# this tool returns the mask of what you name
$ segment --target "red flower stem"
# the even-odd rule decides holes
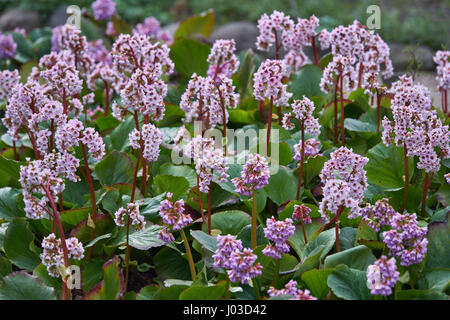
[[[28,135],[33,148],[34,155],[36,160],[39,160],[41,158],[40,155],[39,151],[37,149],[36,144],[33,133],[26,128],[25,129]]]
[[[270,134],[271,133],[272,115],[273,101],[273,97],[271,97],[270,100],[270,104],[268,114],[268,120],[267,118],[268,124],[267,134],[266,143],[266,157],[268,157],[269,153]]]
[[[424,185],[423,190],[422,198],[421,215],[422,217],[426,217],[425,216],[426,198],[429,187],[431,185],[432,175],[430,177],[428,173],[425,173]]]
[[[381,121],[381,95],[377,88],[376,92],[377,106],[377,134],[380,133]]]
[[[340,252],[340,248],[339,231],[339,218],[344,208],[344,207],[342,204],[339,208],[337,214],[336,212],[335,226],[336,244],[336,251],[339,252]]]
[[[266,121],[264,111],[264,101],[260,100],[262,101],[259,101],[259,109],[261,117],[261,118],[265,123]]]
[[[308,242],[307,238],[304,224],[303,220],[301,220],[301,224],[304,238],[305,244],[309,243]]]
[[[316,65],[318,66],[319,65],[319,61],[318,58],[316,45],[315,40],[315,38],[317,37],[313,36],[311,41],[312,43],[313,52],[315,64]]]
[[[357,87],[358,89],[361,88],[362,79],[364,67],[362,64],[363,63],[360,63],[358,75],[358,87]]]
[[[186,251],[188,258],[188,259],[190,270],[192,281],[195,281],[197,277],[195,266],[191,250],[189,244],[188,240],[183,229],[180,230],[180,231]]]
[[[257,193],[255,189],[253,192],[253,198],[252,213],[252,217],[251,236],[251,241],[252,249],[255,249],[257,245]]]
[[[399,211],[401,212],[402,214],[406,204],[408,191],[409,181],[408,159],[407,154],[408,150],[407,149],[406,143],[404,143],[404,158],[405,176],[405,184],[403,200],[402,204]]]
[[[125,259],[126,269],[125,284],[125,288],[127,288],[129,275],[129,264],[130,254],[129,237],[129,233],[130,221],[128,216],[127,223],[126,244],[126,255]],[[136,187],[137,177],[137,173],[139,168],[139,164],[142,156],[142,151],[140,148],[139,151],[138,157],[136,161],[136,165],[134,173],[132,189],[132,191],[130,199],[130,203],[134,202]]]
[[[91,219],[93,223],[93,228],[91,228],[90,233],[90,241],[94,240],[95,234],[95,228],[97,213],[97,207],[96,200],[95,191],[88,162],[86,148],[83,142],[80,141],[80,143],[83,155],[85,172],[85,177],[88,183],[92,208]],[[87,260],[89,260],[92,256],[93,246],[91,246],[88,251]]]
[[[49,151],[52,152],[53,148],[54,131],[55,130],[54,125],[54,121],[52,118],[50,128],[51,131],[51,134],[49,144]]]
[[[334,144],[337,145],[338,141],[338,120],[337,115],[338,111],[337,100],[337,96],[339,81],[340,76],[338,75],[335,82],[334,99]]]
[[[49,199],[50,205],[54,213],[54,220],[56,223],[61,241],[63,252],[64,264],[67,269],[69,266],[69,258],[64,231],[56,206],[55,202],[49,190],[49,186],[44,186],[42,183],[41,186],[45,192],[48,199]],[[62,300],[66,300],[70,299],[70,291],[67,287],[66,280],[63,276],[62,299]]]
[[[13,139],[13,146],[14,160],[18,161],[18,157],[17,152],[16,143]]]
[[[211,203],[211,199],[212,185],[210,182],[208,193],[208,234],[211,235]],[[211,175],[213,171],[213,169],[212,168],[211,171]]]
[[[279,60],[280,59],[279,54],[280,44],[279,46],[278,40],[278,36],[277,31],[274,27],[272,31],[274,32],[275,40],[275,48],[276,60]]]
[[[304,121],[301,121],[300,126],[301,124],[301,153],[300,168],[298,184],[297,191],[296,200],[299,200],[300,198],[300,192],[301,188],[303,171],[304,161],[304,151],[305,147],[304,134]]]
[[[200,208],[200,212],[202,216],[203,223],[207,222],[206,221],[203,211],[202,204],[201,193],[199,185],[199,177],[197,174],[197,187],[198,199]]]
[[[104,115],[106,116],[108,115],[110,98],[109,97],[109,86],[107,81],[103,80],[103,81],[105,88],[105,102]]]
[[[340,80],[340,95],[341,113],[341,135],[342,145],[345,146],[345,137],[344,118],[344,110],[343,91],[343,75],[341,75]]]

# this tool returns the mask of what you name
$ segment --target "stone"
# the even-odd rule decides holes
[[[12,8],[5,11],[0,17],[0,31],[7,31],[12,30],[17,27],[22,28],[29,32],[36,28],[40,26],[40,18],[38,13],[34,11],[23,10],[18,8]]]
[[[433,60],[434,52],[429,48],[425,46],[419,46],[409,45],[394,43],[389,43],[390,51],[390,57],[393,63],[394,69],[395,71],[400,70],[407,70],[413,55],[421,65],[419,70],[428,70],[430,71],[435,69],[435,65]]]
[[[52,13],[48,21],[47,25],[53,28],[57,26],[63,25],[67,22],[68,16],[66,12],[67,6],[60,6]]]
[[[259,34],[258,28],[253,23],[246,21],[238,21],[225,24],[217,28],[212,34],[210,38],[212,44],[215,40],[222,39],[234,39],[236,43],[236,51],[239,52],[249,49],[256,51],[256,39]]]

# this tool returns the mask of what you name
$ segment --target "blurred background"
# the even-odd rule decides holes
[[[450,0],[386,0],[382,1],[366,0],[358,1],[350,0],[236,0],[115,0],[118,13],[126,20],[131,23],[141,22],[145,17],[154,16],[164,25],[180,21],[193,14],[197,14],[210,8],[214,8],[216,15],[216,28],[224,24],[235,21],[249,21],[255,23],[263,12],[269,13],[276,9],[284,12],[294,17],[308,17],[313,14],[321,19],[321,25],[331,28],[340,24],[350,24],[355,18],[364,22],[367,18],[366,8],[370,5],[375,4],[381,7],[381,28],[379,32],[385,41],[406,44],[421,44],[436,50],[440,49],[444,43],[448,49],[450,42],[449,22],[450,18]],[[75,4],[81,7],[89,8],[93,0],[0,0],[0,13],[4,13],[8,8],[18,8],[36,13],[31,22],[38,22],[40,26],[48,25],[53,26],[54,22],[60,21],[57,16],[64,15],[66,5]]]

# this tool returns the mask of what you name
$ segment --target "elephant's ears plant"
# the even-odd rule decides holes
[[[443,109],[435,108],[428,89],[405,74],[388,86],[382,82],[394,74],[388,46],[379,35],[358,21],[329,30],[322,28],[318,16],[294,19],[279,11],[262,15],[258,22],[259,35],[254,41],[261,52],[275,48],[275,59],[263,59],[253,52],[237,53],[234,39],[219,39],[210,45],[198,39],[209,38],[213,29],[214,11],[184,20],[173,36],[162,30],[159,21],[151,17],[133,27],[118,16],[113,0],[96,0],[81,18],[82,31],[68,24],[52,29],[0,33],[0,114],[2,118],[0,154],[0,299],[259,299],[321,300],[326,299],[448,299],[450,272],[448,214],[450,201],[449,138],[447,94],[450,66],[448,50],[436,52],[437,74]],[[316,48],[331,51],[321,58]],[[312,46],[311,61],[303,49]]]

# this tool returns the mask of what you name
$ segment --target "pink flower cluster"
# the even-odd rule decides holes
[[[239,282],[243,284],[247,284],[249,279],[258,276],[262,274],[262,267],[260,263],[255,264],[257,257],[251,249],[243,248],[240,240],[236,240],[235,236],[228,235],[222,236],[218,235],[217,238],[218,243],[216,252],[213,256],[214,262],[214,267],[219,268],[228,269],[227,272],[229,277],[232,282]]]
[[[201,77],[194,73],[191,78],[186,89],[181,98],[180,107],[185,113],[185,122],[190,122],[195,119],[200,120],[205,120],[209,128],[213,128],[218,124],[228,123],[228,108],[236,108],[240,96],[234,92],[234,87],[230,78],[223,74],[217,75],[217,84],[212,77]],[[222,104],[225,109],[222,109]]]
[[[209,192],[210,186],[213,179],[213,171],[215,170],[218,175],[218,182],[225,182],[229,176],[227,173],[226,159],[223,154],[223,149],[214,147],[214,140],[211,138],[204,138],[200,135],[197,136],[191,139],[184,149],[186,155],[194,160],[197,174],[199,178],[199,187],[200,191],[205,193]]]
[[[304,291],[297,288],[297,282],[293,280],[290,280],[285,286],[282,290],[278,290],[273,287],[268,288],[268,293],[270,297],[275,297],[283,295],[288,295],[292,296],[290,300],[316,300],[318,299],[310,295],[310,291],[308,290],[304,290]]]
[[[95,20],[107,20],[111,18],[115,13],[116,9],[115,8],[115,3],[111,0],[96,0],[96,1],[92,3],[92,7],[94,15]]]
[[[283,79],[287,74],[287,65],[281,60],[273,60],[267,59],[262,63],[253,77],[254,85],[253,84],[255,98],[260,101],[264,101],[270,98],[275,106],[279,106],[288,105],[288,100],[292,97],[292,93],[287,92],[287,84],[283,84]]]
[[[143,156],[146,160],[151,162],[157,160],[159,156],[160,151],[159,149],[160,145],[163,141],[163,135],[157,127],[152,124],[144,124],[139,132],[139,130],[135,129],[129,134],[129,138],[132,148],[137,149],[142,149]]]
[[[61,276],[60,267],[64,267],[64,257],[61,239],[57,239],[54,233],[52,233],[42,239],[42,244],[43,252],[41,255],[42,264],[45,266],[50,276],[55,277]],[[80,260],[84,257],[84,249],[82,244],[76,237],[71,237],[66,239],[66,243],[69,259],[73,259]]]
[[[320,141],[318,141],[314,139],[308,139],[305,141],[305,145],[304,156],[307,157],[314,157],[318,155],[320,151]],[[301,156],[302,142],[300,139],[299,143],[294,145],[294,154],[293,159],[299,161],[301,161]]]
[[[389,250],[389,254],[400,259],[400,265],[407,266],[421,262],[426,254],[428,241],[425,237],[428,231],[427,227],[420,227],[418,226],[416,214],[405,214],[395,213],[390,221],[390,225],[392,229],[383,233],[384,240],[383,240]]]
[[[271,257],[275,259],[281,259],[282,255],[288,253],[290,249],[289,245],[287,243],[288,238],[292,236],[295,232],[295,228],[291,219],[287,218],[283,221],[277,221],[273,216],[265,221],[267,226],[264,230],[265,237],[275,244],[268,244],[262,251],[264,255]]]
[[[333,57],[333,61],[328,64],[324,71],[321,86],[322,91],[328,92],[332,86],[333,82],[333,75],[343,76],[348,88],[353,89],[357,81],[360,86],[370,88],[374,86],[379,87],[377,83],[373,81],[381,71],[384,78],[390,78],[393,74],[393,69],[392,62],[389,57],[390,53],[389,46],[383,41],[379,35],[368,29],[358,21],[356,19],[350,26],[338,26],[329,33],[324,31],[319,38],[323,40],[323,48],[330,44]],[[384,68],[382,72],[382,65]]]
[[[371,291],[370,291],[372,295],[379,295],[388,296],[392,294],[392,289],[395,285],[398,279],[400,274],[397,270],[396,262],[394,258],[388,260],[386,256],[383,256],[368,267],[367,274],[367,283]]]
[[[390,225],[392,219],[396,213],[394,209],[390,206],[387,198],[382,198],[384,199],[377,200],[374,205],[367,204],[366,207],[361,210],[361,214],[365,222],[373,229],[378,232],[381,227]]]
[[[312,222],[311,218],[309,214],[310,214],[312,210],[308,207],[303,204],[299,205],[294,205],[294,210],[292,216],[293,220],[302,222],[303,224],[307,224],[312,223]]]
[[[120,208],[116,211],[114,220],[117,225],[123,227],[128,223],[134,226],[134,229],[139,232],[143,231],[146,224],[145,218],[140,214],[139,207],[138,203],[127,203],[127,209]]]
[[[360,214],[359,203],[362,201],[364,193],[367,187],[367,181],[366,172],[363,168],[367,163],[369,159],[360,155],[353,153],[352,150],[345,147],[340,147],[331,154],[331,158],[325,163],[320,175],[321,181],[325,184],[323,188],[323,198],[320,204],[320,210],[322,217],[328,220],[330,212],[335,215],[341,206],[349,208],[351,212],[348,218],[357,218]]]
[[[167,227],[160,231],[158,235],[158,238],[165,242],[170,242],[175,240],[172,233],[169,230],[170,227],[173,231],[177,231],[182,229],[193,222],[193,220],[189,214],[184,214],[184,201],[181,199],[175,202],[172,201],[173,194],[167,192],[166,199],[161,202],[159,210],[159,214]]]
[[[236,49],[234,39],[228,40],[221,39],[215,41],[212,48],[207,60],[209,64],[207,75],[217,81],[219,75],[223,75],[228,78],[229,78],[238,70],[239,66],[239,61],[234,53]]]
[[[4,70],[0,72],[0,100],[3,99],[9,99],[13,93],[13,88],[19,83],[20,79],[20,75],[17,69],[13,71],[5,70]]]
[[[171,34],[167,31],[161,30],[161,26],[159,21],[153,17],[147,17],[143,23],[137,24],[133,30],[133,34],[138,34],[145,35],[153,39],[159,40],[169,45],[173,42],[173,38]]]
[[[436,79],[438,83],[437,89],[440,90],[449,90],[450,88],[450,51],[448,51],[438,50],[435,54],[435,55],[433,59],[436,64],[437,64],[436,71],[437,74]]]
[[[440,170],[440,158],[446,159],[450,157],[450,134],[448,125],[443,125],[435,110],[431,110],[431,102],[429,90],[421,84],[414,85],[411,78],[403,76],[392,86],[391,91],[395,94],[392,103],[393,123],[385,116],[382,123],[384,128],[382,135],[383,144],[389,145],[394,141],[397,146],[405,146],[407,150],[407,156],[418,156],[419,160],[417,164],[417,169],[423,169],[427,172],[435,172]]]
[[[170,50],[166,45],[159,42],[153,43],[148,36],[140,34],[135,34],[131,36],[126,34],[121,34],[118,39],[114,42],[111,53],[113,61],[113,69],[120,81],[115,86],[115,90],[120,93],[123,105],[113,104],[113,115],[120,120],[124,119],[123,115],[128,111],[133,114],[137,112],[150,117],[156,121],[163,119],[165,108],[164,99],[167,94],[167,85],[161,78],[162,75],[167,75],[173,73],[174,65],[169,56]]]
[[[17,48],[17,45],[12,36],[13,35],[5,35],[0,32],[0,58],[3,59],[13,59]]]
[[[248,196],[252,195],[253,191],[260,189],[267,185],[269,180],[270,174],[268,163],[266,158],[258,154],[249,154],[246,164],[244,165],[241,173],[241,177],[236,177],[231,180],[235,187],[237,193]]]
[[[268,51],[273,44],[275,43],[279,33],[289,31],[293,28],[294,24],[291,18],[287,16],[282,12],[274,10],[270,16],[263,14],[258,21],[259,36],[257,37],[257,41],[256,43],[258,50],[264,51]]]
[[[302,100],[294,100],[291,105],[292,109],[292,114],[291,112],[285,113],[282,121],[284,129],[288,130],[292,130],[295,126],[291,121],[295,118],[301,123],[303,123],[305,133],[315,136],[320,133],[320,126],[317,118],[313,116],[314,109],[314,104],[311,100],[304,96]]]

